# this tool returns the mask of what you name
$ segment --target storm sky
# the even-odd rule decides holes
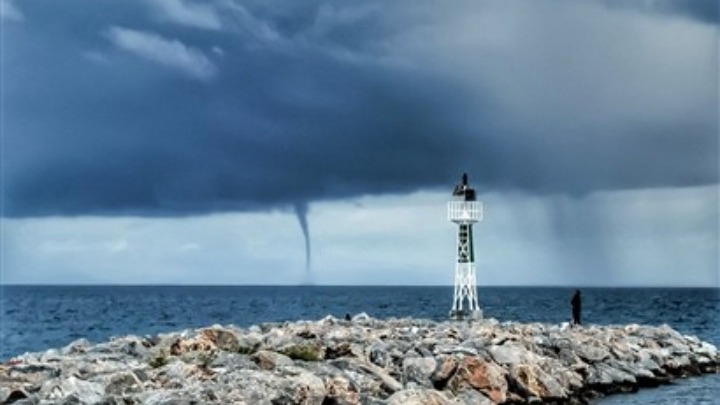
[[[8,282],[137,283],[297,283],[312,275],[313,282],[329,284],[448,284],[452,281],[453,229],[445,220],[445,200],[464,171],[486,203],[487,219],[478,233],[479,273],[486,284],[718,285],[718,3],[712,0],[574,1],[314,1],[67,0],[62,2],[3,0],[4,277]]]

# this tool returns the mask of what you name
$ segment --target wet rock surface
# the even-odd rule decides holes
[[[493,319],[476,322],[436,322],[414,319],[377,320],[360,313],[347,322],[329,316],[321,320],[266,324],[243,328],[219,325],[150,337],[127,336],[94,345],[82,338],[63,348],[16,356],[0,366],[0,403],[33,404],[191,404],[340,404],[401,404],[582,403],[599,396],[663,384],[677,378],[720,371],[720,354],[714,345],[681,334],[667,326],[589,326],[570,328],[566,325],[499,323]]]

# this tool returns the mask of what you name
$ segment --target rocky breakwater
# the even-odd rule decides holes
[[[318,321],[266,324],[245,328],[219,326],[149,337],[125,336],[95,345],[81,339],[61,349],[21,355],[0,365],[0,402],[24,404],[87,403],[120,404],[212,403],[231,404],[476,404],[540,402],[549,403],[580,403],[601,395],[661,384],[678,377],[719,372],[720,355],[713,345],[682,335],[668,326],[588,326],[569,329],[566,325],[499,323],[493,319],[480,322],[436,322],[411,319],[376,320],[362,314],[347,322],[330,317]]]

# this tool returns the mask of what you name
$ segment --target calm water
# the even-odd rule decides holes
[[[121,286],[5,286],[3,290],[2,334],[0,344],[0,360],[20,353],[62,346],[81,337],[98,342],[115,335],[134,334],[142,335],[210,325],[215,323],[247,326],[262,322],[321,318],[329,314],[339,317],[364,311],[377,318],[410,316],[441,320],[446,318],[452,295],[451,287],[285,287]],[[584,323],[605,324],[639,323],[656,325],[666,323],[685,334],[695,335],[716,345],[720,345],[720,289],[589,289],[583,289],[583,318]],[[479,294],[486,316],[504,320],[560,323],[570,319],[569,300],[574,290],[564,288],[479,288]],[[719,395],[720,377],[712,376],[689,380],[663,388],[603,400],[603,404],[630,404],[713,403]]]

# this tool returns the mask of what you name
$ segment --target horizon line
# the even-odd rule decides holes
[[[136,283],[1,283],[0,287],[124,287],[261,287],[265,288],[280,287],[284,288],[289,287],[354,287],[393,288],[401,287],[406,288],[454,288],[453,284],[318,284],[314,283],[278,284],[199,284],[185,283],[171,284],[149,283],[144,284]],[[478,285],[477,289],[492,288],[553,288],[576,289],[645,288],[670,289],[720,289],[720,286],[694,285],[630,285],[567,285],[547,284],[539,285],[525,284],[521,285],[499,284],[497,285]]]

